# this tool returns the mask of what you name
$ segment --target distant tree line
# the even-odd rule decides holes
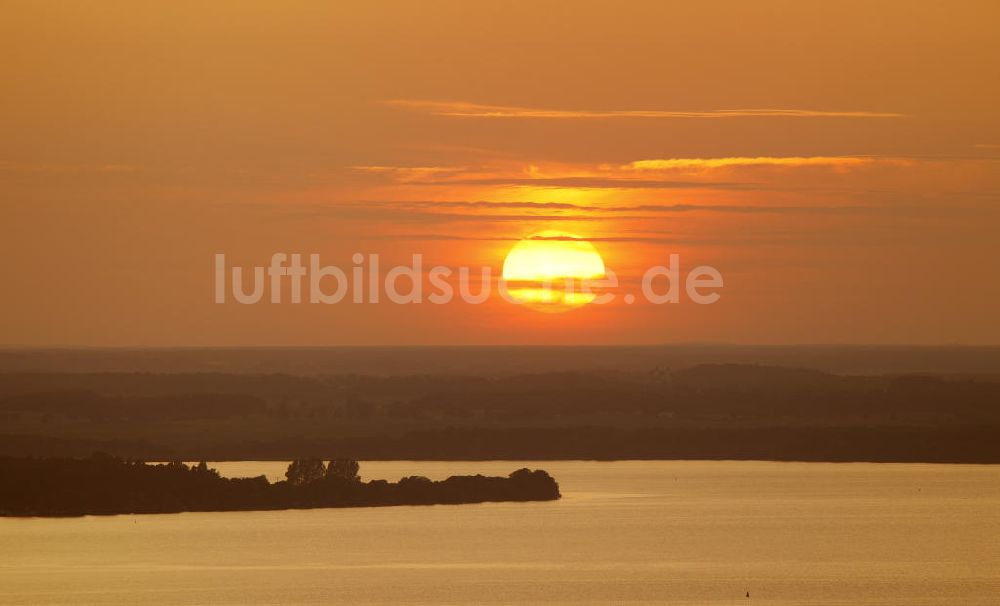
[[[408,477],[394,483],[383,480],[361,481],[357,460],[336,457],[325,464],[318,458],[297,459],[289,465],[285,480],[271,483],[263,476],[248,478],[224,478],[204,462],[189,466],[179,461],[163,464],[149,464],[99,453],[85,459],[0,457],[0,516],[68,516],[94,514],[165,513],[189,511],[269,510],[274,509],[475,503],[490,501],[534,501],[559,499],[558,483],[544,471],[520,469],[505,477],[453,476],[441,482],[418,476]]]
[[[572,371],[496,376],[422,375],[400,376],[191,373],[167,374],[121,373],[0,373],[0,456],[85,456],[96,450],[147,460],[287,459],[305,452],[348,452],[364,459],[743,459],[1000,463],[1000,375],[836,375],[815,370],[742,364],[706,364],[651,372]]]

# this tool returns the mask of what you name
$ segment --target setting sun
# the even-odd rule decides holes
[[[578,292],[576,281],[598,279],[605,277],[605,267],[601,255],[591,243],[574,234],[557,231],[543,231],[527,237],[516,244],[506,256],[503,267],[503,278],[509,285],[508,291],[513,299],[533,309],[551,312],[566,311],[594,301],[595,295],[588,292]]]

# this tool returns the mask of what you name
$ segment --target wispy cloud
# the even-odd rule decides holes
[[[525,239],[536,240],[606,242],[665,243],[676,244],[688,242],[688,240],[675,237],[650,235],[646,236],[617,235],[609,236],[576,237],[566,236],[491,236],[487,235],[479,236],[473,236],[450,234],[381,234],[367,239],[414,241],[463,241],[480,242],[499,241],[503,242],[512,241],[521,241]]]
[[[864,156],[733,156],[729,157],[699,158],[680,157],[636,160],[625,164],[559,164],[542,167],[532,164],[509,163],[490,166],[354,166],[354,170],[388,179],[401,184],[420,186],[462,186],[603,189],[691,189],[746,190],[765,189],[765,183],[737,180],[721,180],[707,171],[731,169],[735,170],[820,168],[842,172],[866,166],[883,165],[911,165],[914,159]],[[699,172],[695,179],[684,172]]]
[[[352,166],[351,169],[363,173],[389,175],[401,181],[424,180],[444,177],[468,172],[470,168],[458,166],[418,166],[408,167],[396,166],[369,165],[365,166]]]
[[[802,242],[805,238],[799,234],[774,232],[755,236],[694,237],[672,235],[668,232],[647,232],[639,234],[626,233],[613,235],[572,237],[568,236],[475,235],[427,233],[366,234],[360,237],[366,240],[410,241],[414,242],[427,241],[488,242],[517,242],[526,239],[575,241],[585,241],[593,243],[623,243],[677,245],[727,245],[750,246],[784,246],[794,242]],[[619,279],[628,278],[627,274],[619,273]]]
[[[386,105],[440,116],[486,118],[582,119],[632,118],[687,119],[707,119],[761,117],[824,118],[838,117],[857,118],[900,118],[903,114],[888,112],[768,108],[726,109],[694,111],[668,110],[581,110],[549,109],[472,103],[468,102],[427,100],[392,99],[382,102]]]
[[[542,177],[502,177],[495,177],[457,178],[458,179],[414,181],[414,185],[459,185],[482,186],[515,186],[542,188],[614,189],[700,189],[743,190],[760,189],[759,185],[751,183],[681,180],[640,179],[592,176]]]
[[[324,206],[311,206],[281,207],[282,215],[295,219],[335,218],[339,220],[364,222],[371,221],[384,221],[396,224],[441,224],[461,222],[472,223],[505,223],[516,222],[520,223],[543,222],[598,222],[606,220],[609,216],[593,213],[541,213],[537,214],[517,213],[497,213],[438,211],[431,208],[415,208],[402,204],[394,204],[353,203]],[[617,220],[650,220],[652,215],[614,215]]]
[[[811,156],[801,157],[797,156],[785,157],[760,156],[756,157],[685,158],[653,159],[634,161],[622,167],[628,170],[647,171],[682,169],[708,169],[734,167],[763,166],[788,167],[827,167],[844,168],[871,164],[881,160],[870,157],[840,156]]]
[[[423,225],[465,223],[492,224],[527,223],[629,221],[656,221],[672,214],[706,213],[725,214],[830,215],[889,213],[898,211],[898,207],[866,206],[822,206],[685,204],[586,205],[580,204],[535,202],[449,201],[360,201],[321,205],[299,205],[283,208],[282,213],[290,217],[303,219],[332,218],[348,221],[383,221],[398,225]]]
[[[396,183],[413,186],[493,186],[516,187],[602,189],[607,188],[636,189],[754,189],[756,185],[744,183],[653,178],[635,178],[634,170],[626,174],[614,167],[577,167],[570,172],[558,171],[554,173],[543,174],[537,167],[482,167],[473,169],[464,167],[406,167],[384,166],[356,166],[350,168],[363,173],[382,176]]]
[[[342,207],[355,207],[391,209],[399,210],[414,209],[430,210],[439,209],[466,209],[478,211],[496,211],[529,209],[548,213],[562,211],[588,213],[680,213],[703,212],[726,213],[782,213],[789,214],[812,213],[852,213],[888,210],[900,210],[898,206],[892,207],[853,205],[827,206],[813,205],[762,205],[758,204],[734,205],[673,203],[669,204],[635,204],[631,205],[609,204],[595,205],[560,202],[510,201],[450,201],[369,201],[343,204]]]

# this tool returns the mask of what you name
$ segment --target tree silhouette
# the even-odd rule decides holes
[[[313,457],[302,459],[297,459],[291,462],[285,474],[289,484],[298,485],[309,484],[324,477],[325,471],[323,462],[319,458]]]
[[[329,463],[326,470],[326,478],[341,478],[353,482],[360,481],[359,470],[359,464],[355,459],[341,458],[334,458]]]

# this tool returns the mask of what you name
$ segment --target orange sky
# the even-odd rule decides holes
[[[65,3],[5,2],[0,27],[0,225],[3,280],[0,345],[256,345],[737,342],[750,343],[999,343],[1000,120],[996,108],[1000,84],[1000,5],[994,2],[529,3],[123,2]],[[543,314],[495,299],[483,305],[242,305],[213,303],[213,255],[224,252],[232,264],[265,265],[273,252],[322,253],[324,262],[349,266],[352,252],[379,253],[385,263],[422,253],[429,264],[499,267],[514,242],[540,230],[568,231],[590,239],[627,287],[647,268],[680,253],[683,270],[709,263],[726,277],[721,300],[713,305],[592,305],[561,314]]]

